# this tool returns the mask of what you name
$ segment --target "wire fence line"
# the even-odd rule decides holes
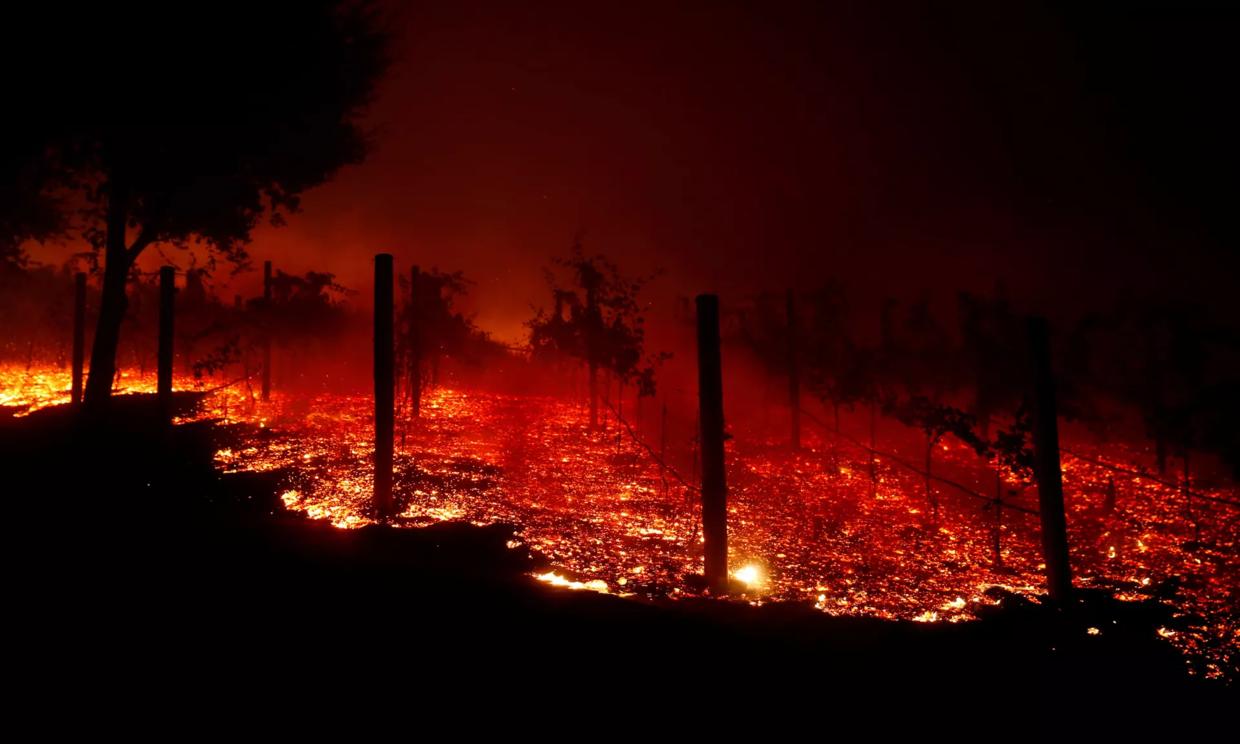
[[[1182,493],[1186,491],[1183,482],[1174,482],[1149,471],[1139,468],[1131,468],[1118,465],[1093,457],[1088,456],[1061,446],[1060,452],[1075,459],[1118,473],[1141,477]],[[1191,497],[1240,509],[1240,501],[1208,494],[1188,488],[1187,492]],[[1003,418],[996,415],[995,419]],[[1233,521],[1240,518],[1239,514]]]
[[[1116,472],[1144,478],[1203,500],[1240,508],[1240,501],[1236,501],[1195,491],[1190,488],[1184,488],[1183,483],[1175,483],[1138,468],[1127,468],[1084,455],[1062,447],[1061,452],[1081,461]]]
[[[667,463],[665,458],[655,452],[653,448],[640,437],[628,421],[621,414],[609,399],[603,398],[602,402],[613,414],[632,440],[648,454],[662,469],[664,473],[668,473],[686,489],[686,496],[701,493],[701,487],[691,483],[674,467]],[[701,527],[701,517],[700,510],[688,508],[686,513],[692,521],[689,539],[690,544],[695,543]],[[690,498],[685,498],[685,506],[690,506]]]
[[[808,410],[801,408],[799,412],[812,422],[823,428],[826,432],[839,437],[864,450],[876,456],[888,459],[919,475],[952,487],[957,489],[967,496],[981,500],[990,504],[998,503],[1005,509],[1032,515],[1037,515],[1038,511],[1030,508],[1005,502],[994,496],[987,496],[953,480],[927,472],[895,454],[872,448],[846,433],[836,431]]]
[[[230,382],[225,383],[200,391],[189,391],[192,392],[197,392],[203,395],[210,395],[250,380],[256,376],[259,372],[254,372],[238,378]]]
[[[1031,515],[1039,514],[1036,510],[1015,504],[1007,503],[993,496],[987,496],[953,480],[932,474],[929,474],[895,454],[871,448],[852,437],[841,432],[835,432],[811,412],[801,409],[803,415],[826,430],[873,454],[890,460],[904,467],[914,473],[957,489],[966,495],[990,504],[998,503],[1006,509]],[[685,487],[700,494],[700,487],[692,484],[677,470],[666,462],[648,443],[644,441],[610,401],[605,400],[604,404],[613,414],[634,442],[647,452],[650,457]]]
[[[700,486],[691,484],[676,468],[666,462],[665,458],[660,455],[638,435],[629,422],[620,413],[610,400],[603,399],[604,404],[613,414],[634,442],[647,452],[650,457],[683,486],[691,491],[700,492]]]

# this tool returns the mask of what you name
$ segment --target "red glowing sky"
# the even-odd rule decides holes
[[[912,3],[885,9],[786,4],[777,10],[720,3],[586,4],[445,3],[445,7],[395,6],[390,17],[397,36],[393,67],[368,117],[375,139],[370,157],[304,197],[304,211],[282,227],[256,231],[251,253],[290,271],[332,270],[346,286],[367,289],[371,254],[392,251],[399,263],[462,269],[479,284],[472,300],[480,325],[511,341],[545,292],[542,266],[582,232],[587,247],[611,254],[633,272],[665,268],[664,295],[813,285],[836,274],[874,298],[929,290],[988,289],[1001,279],[1016,296],[1043,302],[1056,294],[1154,284],[1194,294],[1236,260],[1216,253],[1218,220],[1201,198],[1217,174],[1205,146],[1165,145],[1181,126],[1196,129],[1207,114],[1222,132],[1228,120],[1213,109],[1185,110],[1184,121],[1145,116],[1170,104],[1199,103],[1186,76],[1212,60],[1200,44],[1161,80],[1147,77],[1141,36],[1157,24],[1116,26],[1128,43],[1098,31],[1108,19],[1073,15],[1038,5],[994,9],[986,3],[934,10]],[[1181,187],[1184,173],[1198,177],[1198,190]]]

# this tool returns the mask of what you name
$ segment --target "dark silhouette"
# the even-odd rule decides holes
[[[620,274],[618,267],[602,255],[586,256],[579,240],[567,258],[554,259],[555,265],[570,272],[573,284],[571,289],[559,287],[552,272],[547,271],[555,302],[555,312],[549,315],[541,307],[527,324],[531,331],[531,344],[536,354],[553,354],[574,357],[586,362],[589,378],[590,428],[598,428],[598,373],[601,369],[613,374],[623,383],[632,381],[637,384],[639,395],[649,396],[655,393],[654,366],[664,354],[651,361],[644,358],[644,320],[637,297],[648,278],[628,278]]]
[[[379,518],[390,517],[392,512],[392,497],[395,385],[394,340],[394,294],[393,257],[389,254],[380,254],[375,257],[374,310],[374,369],[375,447],[374,492],[375,511]]]
[[[1070,599],[1072,588],[1072,576],[1069,562],[1066,524],[1059,448],[1055,384],[1051,363],[1048,326],[1044,318],[1030,318],[1029,333],[1033,371],[1035,403],[1033,417],[1035,472],[1037,476],[1042,533],[1043,553],[1046,566],[1048,595],[1055,601],[1065,603]]]
[[[1103,433],[1129,411],[1135,412],[1148,437],[1154,442],[1154,466],[1160,474],[1166,474],[1171,457],[1180,458],[1195,449],[1213,453],[1231,466],[1233,472],[1240,476],[1240,430],[1234,423],[1240,416],[1240,336],[1235,327],[1198,306],[1152,298],[1129,297],[1107,312],[1094,312],[1077,322],[1070,333],[1064,367],[1066,389],[1061,406],[1066,416],[1087,421]]]
[[[962,380],[973,382],[973,412],[981,439],[989,439],[991,419],[997,412],[1011,409],[1027,389],[1027,354],[1021,343],[1023,336],[1020,320],[1000,290],[994,299],[962,291],[957,296],[961,340],[960,369]]]
[[[75,275],[74,290],[74,308],[71,395],[71,401],[75,406],[81,403],[83,394],[84,362],[85,347],[86,281],[86,274],[78,271]]]
[[[939,502],[932,485],[933,471],[933,451],[945,435],[950,433],[973,448],[980,456],[986,452],[986,443],[974,433],[974,417],[952,406],[934,401],[922,395],[916,395],[907,400],[894,403],[889,407],[889,412],[907,425],[922,429],[925,434],[924,484],[926,497],[931,510],[931,522],[937,525],[939,514]]]
[[[166,416],[170,414],[173,383],[174,331],[175,304],[175,268],[164,266],[159,270],[160,287],[157,386],[158,400],[162,415]]]
[[[1227,277],[1236,257],[1204,263],[1205,248],[1234,244],[1217,107],[1220,22],[1210,35],[1160,9],[1158,33],[1140,33],[1149,14],[1066,10],[1063,3],[916,3],[874,14],[855,3],[563,9],[382,2],[384,16],[402,24],[400,73],[373,114],[380,149],[364,170],[332,177],[368,150],[358,122],[385,60],[372,0],[180,3],[5,11],[0,54],[11,123],[19,131],[0,142],[0,483],[6,498],[23,690],[63,689],[66,678],[93,696],[117,688],[126,699],[100,710],[169,709],[115,673],[153,679],[177,700],[274,703],[272,710],[300,709],[346,682],[433,706],[415,686],[437,688],[476,712],[531,695],[552,726],[568,711],[677,700],[687,712],[718,709],[720,680],[737,690],[732,719],[852,724],[874,734],[864,709],[899,710],[907,698],[959,713],[955,734],[1032,729],[1041,715],[1052,736],[1152,739],[1150,723],[1171,722],[1177,740],[1217,722],[1236,677],[1240,347]],[[490,340],[466,309],[477,305],[498,333],[530,316],[511,315],[544,258],[526,252],[565,225],[588,218],[617,247],[607,258],[576,246],[552,263],[547,302],[520,348]],[[660,253],[681,281],[678,308],[625,272]],[[280,222],[324,180],[301,234],[264,243],[267,220]],[[661,399],[655,412],[653,341],[690,352],[684,363],[658,368]],[[1098,22],[1096,35],[1029,30]],[[384,245],[417,246],[398,271]],[[284,670],[303,685],[281,685],[254,667]],[[279,706],[270,691],[289,690],[300,708]]]
[[[58,177],[56,166],[44,157],[44,135],[38,121],[25,115],[10,118],[4,145],[0,149],[0,278],[29,266],[29,258],[21,244],[29,240],[45,240],[63,236],[68,230],[68,213],[61,199],[49,190]]]
[[[298,209],[300,193],[329,179],[342,165],[362,159],[367,141],[356,121],[385,65],[386,42],[370,3],[311,0],[270,4],[226,3],[175,8],[82,6],[74,9],[74,23],[67,29],[61,18],[38,18],[27,27],[57,51],[60,63],[34,67],[35,73],[9,93],[12,106],[28,117],[44,159],[30,167],[84,202],[82,234],[104,258],[102,294],[85,396],[88,406],[110,397],[122,322],[127,308],[126,279],[137,258],[152,244],[202,248],[231,262],[244,265],[246,244],[256,223],[265,216],[278,223]]]
[[[407,281],[401,278],[400,286],[407,289],[408,301],[402,307],[399,319],[401,330],[397,344],[397,354],[408,382],[411,411],[414,416],[420,416],[422,394],[427,387],[439,384],[442,360],[446,357],[469,359],[480,355],[488,339],[474,324],[472,320],[455,307],[457,299],[465,295],[473,283],[461,271],[443,272],[437,266],[425,271],[414,265]]]
[[[866,394],[861,380],[863,360],[849,336],[847,328],[848,308],[843,283],[831,280],[809,293],[806,299],[806,318],[804,332],[809,378],[820,399],[832,406],[834,431],[839,432],[840,407],[851,407]]]
[[[793,393],[791,378],[789,396],[799,401],[799,388],[804,387],[812,392],[833,411],[833,431],[840,434],[840,414],[842,409],[852,409],[859,403],[869,403],[873,408],[879,401],[881,376],[876,353],[854,342],[848,330],[848,310],[843,283],[830,281],[798,298],[795,293],[786,292],[783,298],[769,293],[757,295],[741,314],[739,325],[741,340],[774,375],[787,376],[795,367],[797,393]],[[799,430],[799,422],[794,421],[793,426]]]
[[[408,372],[408,380],[411,414],[415,418],[421,416],[421,402],[423,387],[422,365],[423,361],[423,341],[422,326],[425,315],[422,307],[424,294],[419,288],[422,283],[420,268],[416,265],[411,268],[409,283],[409,300],[406,305],[405,322],[406,331],[403,337],[407,343],[404,356]]]
[[[704,539],[706,583],[713,593],[722,594],[728,591],[727,544],[727,494],[724,443],[726,436],[724,423],[718,299],[716,295],[699,295],[696,299],[697,315],[698,384],[702,479],[702,526]]]
[[[272,331],[269,327],[263,335],[262,342],[261,400],[265,402],[270,400],[272,363]],[[272,300],[272,261],[264,261],[263,272],[263,294],[262,299],[264,311],[270,313]]]
[[[786,293],[787,353],[788,391],[790,422],[790,446],[792,450],[799,450],[801,445],[800,428],[801,411],[800,406],[801,396],[800,392],[799,345],[798,326],[794,293],[790,288]]]

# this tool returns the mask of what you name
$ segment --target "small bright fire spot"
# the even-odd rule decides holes
[[[753,588],[761,586],[764,582],[764,576],[760,567],[755,564],[747,564],[733,573],[734,578],[744,584],[749,588]]]
[[[574,581],[566,578],[553,571],[545,572],[534,577],[539,580],[555,586],[575,590],[585,590],[594,591],[600,593],[609,593],[609,588],[606,582],[601,580],[593,580],[585,582]]]

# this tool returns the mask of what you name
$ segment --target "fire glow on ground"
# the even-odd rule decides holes
[[[687,577],[701,573],[702,547],[691,422],[671,426],[663,443],[656,415],[630,410],[619,427],[612,410],[606,430],[590,432],[580,402],[441,387],[424,399],[422,418],[398,417],[395,492],[401,511],[394,524],[411,528],[449,520],[518,526],[519,541],[545,557],[554,568],[536,577],[556,585],[651,599],[687,597],[698,591]],[[870,453],[849,438],[820,427],[806,429],[803,450],[793,454],[767,425],[733,429],[728,451],[730,567],[746,602],[795,601],[810,603],[824,612],[930,622],[971,620],[977,607],[995,601],[994,589],[1035,597],[1043,589],[1035,490],[1008,482],[1002,513],[948,486],[934,486],[940,506],[937,524],[931,518],[922,477],[893,458],[876,456],[872,482]],[[1121,443],[1098,444],[1066,433],[1063,466],[1076,585],[1109,589],[1122,601],[1159,599],[1174,606],[1176,623],[1157,632],[1182,651],[1191,672],[1210,678],[1230,675],[1240,641],[1237,545],[1240,490],[1235,484],[1194,484],[1192,504],[1173,483],[1139,472],[1148,455]],[[367,395],[292,396],[278,393],[262,404],[235,385],[209,394],[193,419],[215,419],[235,428],[239,444],[215,453],[220,471],[280,471],[285,508],[347,529],[371,523],[372,402]],[[0,404],[25,413],[68,400],[68,375],[60,370],[13,367],[0,373]],[[968,448],[950,441],[938,446],[936,471],[981,492],[994,488],[995,476]],[[883,422],[883,439],[901,460],[916,460],[917,435],[893,422]],[[151,392],[154,376],[129,375],[117,383],[126,392]],[[211,386],[185,378],[183,388]],[[864,426],[846,417],[844,430]],[[1108,628],[1088,628],[1090,635],[1106,635]],[[995,561],[996,528],[1002,563]]]

